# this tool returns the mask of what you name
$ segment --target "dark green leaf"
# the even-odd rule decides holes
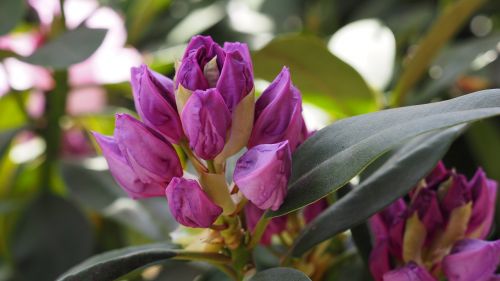
[[[435,130],[440,130],[459,124],[471,122],[500,114],[500,90],[486,90],[442,102],[394,109],[343,119],[317,132],[303,144],[299,148],[294,154],[292,176],[290,180],[288,194],[284,203],[278,211],[270,213],[271,216],[282,215],[312,203],[343,186],[372,162],[387,152],[419,135]]]
[[[253,276],[249,281],[303,281],[312,280],[302,272],[295,269],[290,268],[278,267],[279,268],[274,268],[262,271]]]
[[[326,210],[304,229],[295,242],[292,255],[299,256],[315,245],[339,233],[359,224],[397,199],[403,196],[433,169],[446,152],[451,144],[464,130],[464,124],[439,132],[431,132],[418,137],[401,147],[376,171],[350,192]]]
[[[470,145],[471,150],[476,161],[481,164],[488,176],[496,180],[500,180],[500,132],[499,127],[494,123],[499,120],[485,120],[485,121],[474,124],[465,135],[466,140]]]
[[[276,38],[263,48],[253,54],[254,63],[256,76],[272,81],[278,74],[284,66],[289,66],[293,81],[303,93],[307,93],[306,98],[310,95],[326,97],[346,114],[362,113],[374,108],[375,102],[374,94],[360,75],[350,66],[329,52],[324,43],[316,37],[295,35]],[[360,108],[360,104],[369,104],[367,108]],[[328,107],[328,103],[322,105]]]
[[[30,56],[23,59],[27,63],[49,67],[56,69],[63,69],[69,67],[69,66],[83,61],[93,54],[101,44],[103,41],[107,31],[106,29],[91,29],[84,27],[79,27],[79,28],[65,32],[65,33],[36,50],[36,52]]]
[[[137,246],[125,248],[104,253],[93,257],[76,266],[57,279],[59,281],[92,281],[96,280],[103,281],[112,281],[134,270],[145,266],[154,263],[174,257],[176,253],[171,245],[162,243],[142,246]]]
[[[23,0],[2,0],[0,3],[0,35],[6,34],[10,31],[17,26],[18,22],[23,18],[25,10],[25,5]]]
[[[16,266],[16,274],[24,280],[52,281],[62,272],[89,256],[92,252],[93,246],[93,236],[90,224],[81,212],[70,202],[60,197],[49,194],[43,194],[30,204],[22,215],[14,233],[11,250]]]

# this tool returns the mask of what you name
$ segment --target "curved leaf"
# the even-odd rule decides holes
[[[56,69],[64,69],[72,65],[83,61],[93,54],[101,44],[103,41],[107,32],[107,29],[92,29],[84,27],[79,27],[79,28],[65,32],[60,36],[44,45],[31,55],[23,59],[27,63],[49,67]]]
[[[249,281],[310,281],[311,279],[306,275],[302,272],[295,269],[290,268],[278,267],[279,268],[274,268],[262,271],[253,276]]]
[[[349,65],[328,51],[324,43],[319,39],[312,36],[295,35],[278,37],[263,48],[253,54],[255,72],[256,76],[272,81],[280,71],[283,66],[289,67],[292,74],[292,79],[295,85],[305,93],[304,99],[311,98],[317,100],[317,96],[326,97],[330,99],[321,99],[324,106],[329,106],[328,100],[335,103],[346,114],[362,113],[374,108],[375,102],[374,93],[360,75]],[[360,104],[368,105],[368,108],[361,108]]]
[[[95,280],[104,281],[112,281],[134,270],[159,261],[172,258],[178,254],[171,245],[162,243],[142,246],[129,247],[104,253],[93,257],[76,266],[57,279],[59,281],[91,281]]]
[[[293,156],[293,164],[292,177],[289,184],[289,191],[284,203],[278,211],[269,213],[270,216],[279,216],[290,212],[312,203],[343,186],[372,162],[388,151],[419,135],[436,130],[441,130],[449,127],[490,117],[500,114],[500,89],[482,91],[446,101],[429,104],[398,108],[343,119],[319,131],[300,146]]]
[[[304,229],[295,242],[292,252],[294,256],[299,256],[317,244],[362,222],[397,199],[403,196],[431,171],[446,152],[453,141],[463,132],[465,125],[460,125],[441,132],[432,132],[416,138],[399,149],[375,172],[367,178],[358,186],[327,209]]]

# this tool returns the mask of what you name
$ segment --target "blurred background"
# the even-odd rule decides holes
[[[181,57],[188,40],[195,34],[211,35],[217,42],[240,41],[248,43],[253,53],[257,93],[261,92],[285,65],[290,66],[293,81],[303,93],[305,118],[310,129],[319,129],[337,119],[396,106],[425,103],[454,97],[487,88],[498,88],[500,84],[500,1],[468,0],[267,0],[223,0],[213,1],[191,0],[0,0],[0,280],[55,280],[58,275],[91,255],[126,246],[170,239],[168,233],[176,228],[164,199],[158,198],[137,201],[127,198],[108,173],[106,164],[89,135],[90,130],[112,135],[115,112],[133,112],[133,100],[129,83],[130,67],[145,63],[160,73],[173,77],[175,61]],[[470,177],[478,165],[484,167],[490,178],[500,180],[500,123],[498,118],[476,123],[452,147],[444,161]],[[135,272],[123,280],[191,280],[209,269],[201,265],[170,262]],[[345,280],[338,271],[327,280]],[[274,263],[264,255],[261,266]],[[393,105],[394,92],[403,97]],[[209,280],[210,273],[197,280]],[[497,222],[496,239],[500,238]]]

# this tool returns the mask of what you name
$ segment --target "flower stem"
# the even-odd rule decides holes
[[[251,250],[252,249],[259,243],[266,228],[270,221],[270,219],[266,217],[267,212],[265,212],[259,220],[256,226],[252,235],[251,240],[247,248]]]

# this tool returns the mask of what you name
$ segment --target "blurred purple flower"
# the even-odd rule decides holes
[[[288,139],[292,152],[308,137],[304,121],[302,115],[302,103],[299,90],[292,85],[289,69],[284,67],[281,72],[270,85],[262,94],[257,101],[255,107],[255,120],[252,133],[249,141],[248,146],[252,147],[260,144],[281,142]]]
[[[437,281],[426,269],[414,263],[408,263],[407,265],[399,269],[386,273],[383,277],[383,281]]]
[[[328,203],[326,199],[320,199],[314,203],[305,207],[303,211],[303,216],[306,223],[310,223],[313,220],[319,215],[326,209],[328,208]]]
[[[288,181],[291,174],[291,155],[290,148],[287,141],[274,144],[262,144],[251,148],[243,155],[237,161],[234,173],[234,181],[244,196],[259,208],[263,210],[269,209],[276,210],[281,206],[286,195]]]
[[[214,159],[222,150],[225,144],[228,131],[231,125],[231,116],[218,90],[214,88],[205,91],[199,90],[194,91],[187,101],[181,114],[181,118],[185,133],[189,140],[189,144],[192,150],[200,157],[204,159]]]
[[[182,126],[175,102],[174,90],[173,85],[173,81],[166,77],[149,69],[145,64],[139,67],[131,69],[131,81],[136,109],[145,124],[159,131],[168,140],[173,143],[178,143],[183,136]]]
[[[197,181],[176,177],[172,179],[165,192],[168,202],[170,210],[176,221],[185,226],[207,228],[212,225],[222,212],[221,208],[212,202],[202,189]]]
[[[94,135],[98,143],[101,148],[110,168],[112,174],[125,191],[133,198],[139,198],[157,196],[163,196],[166,187],[172,178],[181,176],[183,172],[179,159],[172,145],[156,132],[149,128],[139,121],[128,115],[124,114],[118,114],[116,118],[116,125],[114,137],[106,137],[94,132]]]
[[[268,224],[262,236],[260,243],[264,245],[270,245],[271,243],[272,236],[279,234],[286,229],[287,220],[287,216],[283,216],[279,217],[274,217]],[[259,208],[251,203],[247,203],[245,207],[245,215],[246,219],[247,227],[249,231],[253,232],[258,222],[264,213],[264,211]]]

